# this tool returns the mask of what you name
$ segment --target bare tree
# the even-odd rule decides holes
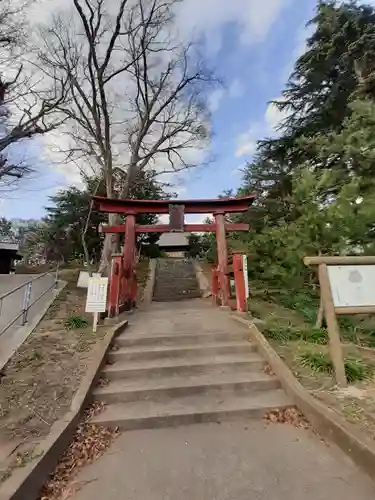
[[[14,163],[9,157],[9,147],[18,142],[53,130],[66,121],[66,117],[57,116],[58,108],[66,98],[67,83],[55,74],[52,86],[44,87],[41,83],[39,77],[34,78],[31,69],[29,49],[27,38],[27,24],[25,18],[25,11],[30,1],[0,0],[0,186],[9,185],[31,172],[32,168],[27,163],[21,162]]]
[[[146,169],[156,175],[178,172],[197,165],[197,151],[206,147],[210,138],[210,118],[205,103],[208,92],[216,82],[212,73],[207,70],[194,44],[181,45],[176,34],[174,11],[178,0],[117,0],[116,11],[110,11],[103,0],[74,0],[74,15],[56,17],[52,26],[43,31],[44,48],[40,55],[41,66],[48,75],[56,73],[69,80],[71,103],[60,107],[70,120],[70,136],[73,142],[68,154],[81,160],[87,157],[94,158],[101,169],[106,183],[107,196],[127,198],[131,193],[131,185],[140,178],[138,174]],[[106,234],[99,272],[107,273],[111,254],[119,241],[116,236]],[[109,224],[116,224],[117,215],[109,214]]]

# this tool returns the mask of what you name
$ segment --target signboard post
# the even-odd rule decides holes
[[[335,257],[320,256],[318,257],[306,257],[304,261],[305,265],[318,265],[321,299],[317,322],[320,328],[324,315],[326,320],[329,339],[329,346],[337,384],[342,387],[346,387],[347,381],[339,326],[336,315],[363,314],[375,314],[375,290],[374,286],[375,278],[375,257],[371,256]]]
[[[90,277],[88,281],[88,288],[86,304],[86,311],[94,314],[93,328],[93,332],[96,333],[99,316],[99,313],[106,311],[107,303],[108,278],[98,277]]]

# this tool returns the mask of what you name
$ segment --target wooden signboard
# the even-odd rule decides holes
[[[321,294],[320,309],[318,315],[317,326],[321,326],[324,315],[325,316],[329,338],[329,344],[332,361],[334,366],[336,382],[341,387],[347,386],[342,345],[339,326],[337,320],[337,315],[344,314],[366,314],[375,313],[375,261],[375,257],[331,257],[322,256],[318,257],[306,257],[304,261],[305,265],[318,265],[318,270]]]
[[[90,277],[88,281],[88,289],[86,301],[86,306],[85,311],[87,312],[94,313],[93,332],[96,332],[99,317],[99,313],[106,311],[107,303],[108,278],[104,277]]]

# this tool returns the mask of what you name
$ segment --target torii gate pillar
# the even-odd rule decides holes
[[[222,294],[221,301],[222,299],[222,305],[227,306],[229,305],[229,300],[230,294],[228,274],[228,248],[227,244],[224,213],[218,213],[214,214],[214,218],[215,216],[217,251],[218,267],[220,283],[220,287]]]

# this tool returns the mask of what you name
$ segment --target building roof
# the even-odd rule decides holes
[[[185,247],[189,246],[189,241],[188,239],[189,233],[175,232],[169,232],[167,233],[163,233],[160,237],[157,243],[160,247]]]
[[[0,250],[5,250],[18,251],[19,249],[19,245],[18,243],[6,242],[1,242],[0,240]]]

